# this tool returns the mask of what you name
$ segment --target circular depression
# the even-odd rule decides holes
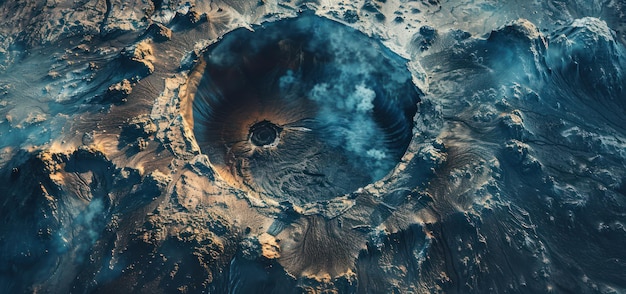
[[[348,193],[382,178],[395,167],[405,152],[412,138],[413,121],[421,93],[412,82],[405,60],[385,47],[379,42],[354,29],[328,19],[306,14],[296,18],[267,23],[253,30],[237,29],[227,34],[219,41],[206,49],[191,78],[196,86],[190,95],[187,107],[196,141],[202,152],[207,155],[216,171],[225,179],[233,184],[272,198],[279,202],[286,201],[297,204],[326,200]]]

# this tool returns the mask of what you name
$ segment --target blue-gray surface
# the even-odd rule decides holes
[[[0,289],[9,293],[32,292],[57,293],[412,293],[626,293],[626,114],[626,52],[624,32],[626,5],[623,1],[545,1],[540,3],[511,1],[309,1],[190,1],[136,1],[128,5],[117,1],[41,3],[0,1],[0,41]],[[252,144],[253,123],[269,121],[281,130],[273,144]],[[198,103],[214,104],[202,94],[223,95],[230,86],[233,94],[218,105],[199,106],[209,118],[198,117]],[[241,59],[227,69],[219,69],[220,49]],[[288,138],[290,130],[308,134],[300,141]],[[272,33],[267,44],[250,39]],[[417,107],[396,105],[396,101],[416,102]],[[335,143],[312,150],[317,141]],[[393,156],[378,152],[392,147]],[[288,124],[294,117],[306,123]],[[203,137],[197,130],[215,132]]]

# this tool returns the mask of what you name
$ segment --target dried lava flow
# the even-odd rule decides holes
[[[391,52],[378,42],[353,29],[333,21],[311,15],[303,15],[297,18],[278,21],[256,28],[254,32],[246,29],[239,29],[225,35],[223,39],[207,48],[201,61],[191,76],[197,86],[194,92],[188,93],[195,137],[202,152],[208,155],[217,172],[231,183],[276,200],[300,204],[329,199],[347,193],[382,178],[399,162],[412,138],[413,118],[417,111],[420,92],[413,84],[404,59]]]

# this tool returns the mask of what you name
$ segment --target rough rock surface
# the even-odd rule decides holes
[[[626,291],[625,217],[626,205],[626,48],[625,1],[402,1],[398,0],[334,1],[176,1],[58,0],[54,1],[0,1],[0,255],[0,288],[7,292],[294,293],[404,293],[566,292],[617,293]],[[255,196],[246,185],[232,185],[196,140],[190,100],[201,89],[207,48],[235,29],[260,30],[258,25],[304,14],[310,13],[353,28],[383,45],[374,49],[401,55],[414,84],[424,95],[413,121],[411,142],[393,169],[380,179],[344,194],[319,201],[273,201]],[[288,82],[288,75],[277,81]]]

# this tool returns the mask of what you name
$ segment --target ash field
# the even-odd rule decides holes
[[[0,293],[626,293],[626,2],[621,0],[526,1],[456,0],[275,1],[61,0],[53,1],[0,1]]]

